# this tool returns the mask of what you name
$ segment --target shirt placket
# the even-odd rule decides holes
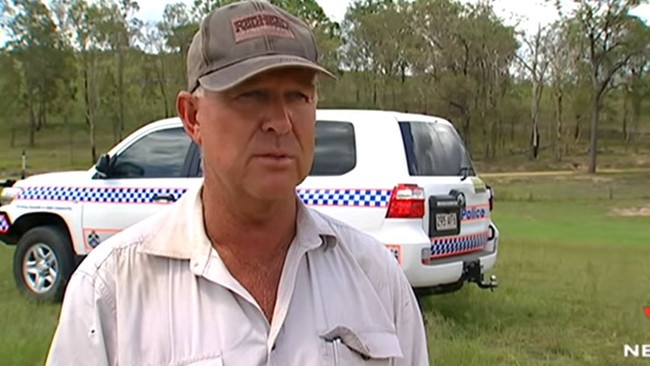
[[[295,287],[299,264],[306,252],[306,248],[293,242],[289,248],[281,276],[278,291],[272,322],[270,324],[256,300],[252,296],[230,273],[214,249],[208,254],[201,254],[192,258],[190,265],[194,274],[200,276],[213,283],[226,288],[250,305],[255,308],[257,316],[264,325],[267,336],[267,366],[273,365],[273,353],[276,341],[285,321],[290,303]]]
[[[276,341],[286,319],[290,303],[295,287],[297,278],[297,274],[300,263],[306,252],[306,248],[294,242],[289,248],[281,276],[277,294],[276,304],[274,308],[273,318],[270,328],[268,339],[268,348],[270,353],[273,349]]]

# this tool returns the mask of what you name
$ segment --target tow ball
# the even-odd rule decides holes
[[[488,289],[491,291],[498,287],[498,283],[496,275],[492,275],[489,277],[489,281],[485,281],[485,276],[481,272],[481,267],[479,261],[473,261],[464,263],[464,274],[468,282],[474,282],[479,288],[484,289]]]

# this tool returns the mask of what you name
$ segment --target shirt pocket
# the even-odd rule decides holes
[[[321,335],[322,345],[325,361],[324,365],[331,366],[353,366],[360,365],[375,366],[390,365],[392,359],[404,357],[402,351],[397,335],[393,332],[389,331],[365,331],[344,326],[338,326]]]
[[[222,356],[217,356],[219,357],[212,357],[190,362],[184,363],[183,362],[182,366],[224,366]]]

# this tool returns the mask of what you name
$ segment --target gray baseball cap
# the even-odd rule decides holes
[[[202,20],[199,30],[195,35],[189,48],[187,59],[187,73],[188,91],[193,91],[200,85],[208,90],[221,91],[228,89],[262,72],[283,67],[304,67],[335,79],[333,74],[320,65],[317,45],[313,33],[307,24],[288,12],[265,1],[253,0],[244,0],[220,7],[212,11]]]

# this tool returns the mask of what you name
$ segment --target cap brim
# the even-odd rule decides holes
[[[337,79],[334,75],[323,67],[311,61],[297,56],[277,55],[268,55],[253,58],[242,61],[203,76],[198,79],[201,86],[208,90],[219,92],[229,89],[258,74],[275,69],[291,67],[310,69],[316,72],[327,76],[333,79]]]

